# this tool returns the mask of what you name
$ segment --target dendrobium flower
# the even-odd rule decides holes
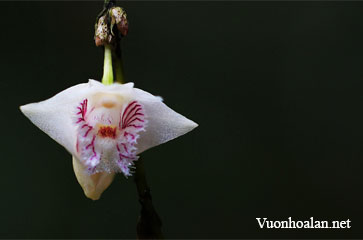
[[[111,183],[114,177],[115,173],[122,172],[126,177],[131,175],[133,162],[137,160],[140,153],[150,148],[173,139],[186,133],[197,127],[196,123],[177,113],[165,105],[161,98],[134,87],[134,83],[105,85],[95,80],[89,80],[89,82],[73,86],[42,102],[28,104],[20,107],[21,111],[38,127],[69,151],[73,157],[73,167],[78,181],[84,190],[86,196],[94,200],[98,199],[102,193]]]

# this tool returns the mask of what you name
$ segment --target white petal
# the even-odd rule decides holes
[[[153,95],[140,89],[134,88],[133,94],[133,98],[138,101],[144,105],[148,123],[145,133],[141,131],[137,146],[137,153],[140,153],[148,149],[166,142],[185,134],[193,129],[199,125],[188,119],[182,115],[176,112],[163,103],[161,98]]]
[[[98,200],[103,192],[107,189],[114,179],[115,173],[100,172],[95,174],[89,175],[83,165],[78,159],[73,156],[72,160],[73,162],[73,166],[76,177],[79,183],[83,189],[86,196],[91,199],[94,200]]]
[[[34,124],[56,141],[67,149],[71,154],[75,155],[76,137],[76,127],[73,123],[73,119],[75,108],[79,102],[83,100],[84,97],[104,87],[104,85],[97,81],[91,80],[87,83],[79,84],[69,88],[61,92],[49,99],[41,102],[28,104],[20,107],[20,109]]]

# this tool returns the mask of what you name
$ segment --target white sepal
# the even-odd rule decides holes
[[[44,101],[36,103],[33,103],[21,106],[20,109],[31,121],[34,124],[56,141],[67,149],[72,155],[76,155],[76,126],[74,123],[74,117],[77,105],[84,98],[93,93],[104,86],[98,81],[91,80],[87,83],[79,84],[69,88]]]
[[[137,153],[140,153],[148,149],[166,142],[185,134],[193,129],[199,125],[192,121],[168,107],[167,105],[162,102],[162,98],[153,95],[140,89],[134,88],[133,95],[132,97],[139,102],[144,105],[147,118],[148,122],[148,125],[145,132],[141,132],[139,140],[137,146]]]

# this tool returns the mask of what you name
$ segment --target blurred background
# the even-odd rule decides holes
[[[171,238],[363,238],[363,163],[362,159],[363,53],[363,2],[229,2],[119,1],[118,5],[127,9],[130,33],[122,42],[126,80],[134,82],[137,87],[163,97],[166,104],[199,124],[198,128],[186,135],[142,154],[155,207],[162,219],[164,236]],[[1,75],[0,85],[2,100],[0,149],[1,159],[0,238],[135,238],[137,221],[140,208],[134,181],[119,175],[100,200],[94,202],[86,198],[74,175],[70,155],[66,150],[33,125],[19,110],[19,105],[44,100],[73,85],[102,77],[103,49],[95,47],[93,38],[95,18],[102,8],[104,1],[60,2],[46,1],[4,2],[0,4],[1,47],[0,63]],[[270,220],[308,220],[311,216],[316,220],[351,220],[351,229],[260,229],[256,217],[266,217]]]

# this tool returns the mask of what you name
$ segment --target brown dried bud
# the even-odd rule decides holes
[[[95,43],[97,47],[104,45],[103,41],[99,38],[101,37],[96,36],[95,39]]]
[[[95,35],[95,42],[96,46],[101,46],[107,43],[110,43],[112,39],[112,37],[110,34],[110,32],[106,21],[106,17],[105,16],[101,16],[103,17],[100,17],[96,26]]]
[[[121,34],[122,36],[126,36],[128,32],[128,26],[127,15],[125,11],[120,7],[113,7],[110,11],[113,24],[116,24],[117,28]]]
[[[127,19],[122,19],[120,23],[116,25],[118,26],[117,27],[120,32],[123,36],[126,36],[128,32],[128,24]]]

